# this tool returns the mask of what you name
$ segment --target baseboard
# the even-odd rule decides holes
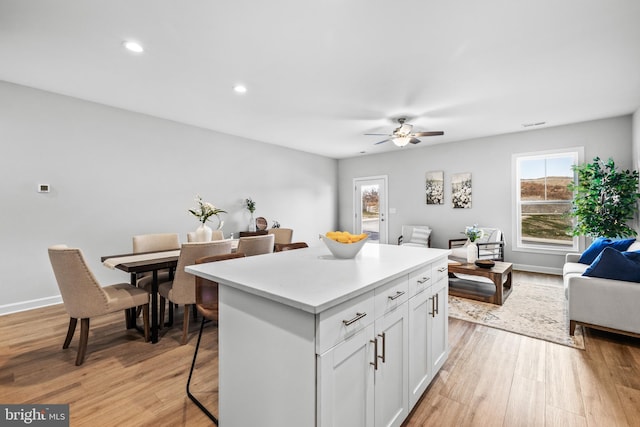
[[[49,297],[33,300],[3,305],[0,305],[0,316],[18,312],[25,311],[38,308],[62,303],[62,299],[60,295],[57,296]]]
[[[562,268],[557,268],[538,266],[533,265],[513,264],[513,270],[516,270],[529,272],[549,274],[556,275],[563,275]]]

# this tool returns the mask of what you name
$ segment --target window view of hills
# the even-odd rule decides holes
[[[520,179],[521,197],[522,239],[532,243],[558,244],[563,245],[571,242],[572,238],[569,231],[572,226],[572,219],[569,215],[573,194],[567,186],[572,182],[573,177],[551,176],[546,178]]]

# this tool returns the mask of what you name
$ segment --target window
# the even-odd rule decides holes
[[[515,154],[513,158],[515,189],[514,250],[521,250],[537,252],[562,251],[578,251],[578,238],[570,235],[574,219],[570,216],[573,194],[568,187],[576,178],[571,166],[579,163],[584,155],[582,147],[560,151],[550,151],[535,153]]]

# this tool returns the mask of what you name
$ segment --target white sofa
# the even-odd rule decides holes
[[[575,253],[567,253],[563,270],[563,277],[565,292],[568,302],[569,331],[572,336],[578,324],[588,327],[632,336],[640,337],[640,283],[583,276],[581,275],[590,265],[578,263],[581,254]],[[640,241],[636,241],[626,251],[640,251]]]

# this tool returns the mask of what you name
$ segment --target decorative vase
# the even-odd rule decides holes
[[[471,263],[475,263],[475,262],[478,258],[478,248],[476,244],[472,242],[467,246],[467,262],[471,264]]]
[[[211,241],[212,237],[212,229],[208,226],[206,224],[202,223],[196,230],[195,235],[196,239],[194,240],[197,242],[207,242]]]
[[[253,212],[252,212],[250,217],[249,224],[249,232],[255,232],[256,230],[256,222],[254,218]]]

